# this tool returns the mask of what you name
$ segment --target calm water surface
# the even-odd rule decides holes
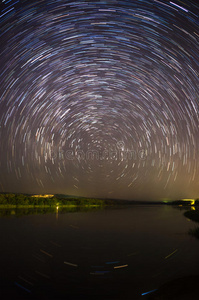
[[[157,288],[170,280],[189,275],[199,275],[199,241],[187,234],[189,230],[197,225],[183,216],[183,210],[168,206],[132,206],[119,208],[82,212],[51,212],[47,214],[34,214],[18,216],[14,210],[8,212],[9,216],[2,216],[3,212],[1,209],[0,226],[0,237],[1,245],[0,249],[1,283],[1,299],[132,299],[144,299],[143,293]]]

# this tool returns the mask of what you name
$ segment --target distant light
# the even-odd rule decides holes
[[[55,196],[52,194],[43,194],[45,195],[40,194],[38,195],[33,195],[30,197],[34,197],[47,198],[51,198]]]
[[[191,202],[191,205],[195,205],[195,199],[182,199],[183,201],[187,201]]]

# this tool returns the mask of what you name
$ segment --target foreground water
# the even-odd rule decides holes
[[[197,225],[183,216],[184,211],[170,206],[136,206],[81,212],[50,212],[46,214],[24,214],[13,210],[1,211],[0,226],[0,233],[1,299],[133,299],[145,299],[145,293],[158,288],[163,284],[175,279],[181,278],[185,276],[199,276],[199,241],[188,234],[189,230]]]

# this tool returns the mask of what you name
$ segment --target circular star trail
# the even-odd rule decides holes
[[[3,0],[0,5],[0,33],[1,37],[0,56],[0,189],[7,192],[59,193],[105,197],[133,199],[150,199],[188,197],[199,197],[198,179],[199,175],[199,95],[198,91],[199,51],[199,6],[194,1],[165,1],[161,0],[135,1],[70,1],[62,0],[22,1]]]

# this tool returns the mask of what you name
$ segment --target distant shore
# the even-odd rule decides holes
[[[164,205],[187,206],[191,206],[199,205],[199,199],[188,199],[172,201],[134,201],[118,199],[100,199],[94,198],[80,197],[68,195],[57,194],[53,195],[30,195],[26,194],[6,193],[0,193],[0,208],[20,208],[26,207],[24,208],[59,207],[78,207],[82,206],[87,207],[101,207],[105,206],[126,205]]]
[[[86,198],[76,197],[71,197],[55,195],[37,195],[15,194],[0,194],[0,207],[3,208],[22,208],[24,207],[29,208],[62,207],[70,207],[83,206],[87,207],[102,206],[106,205],[105,201],[101,199]]]

